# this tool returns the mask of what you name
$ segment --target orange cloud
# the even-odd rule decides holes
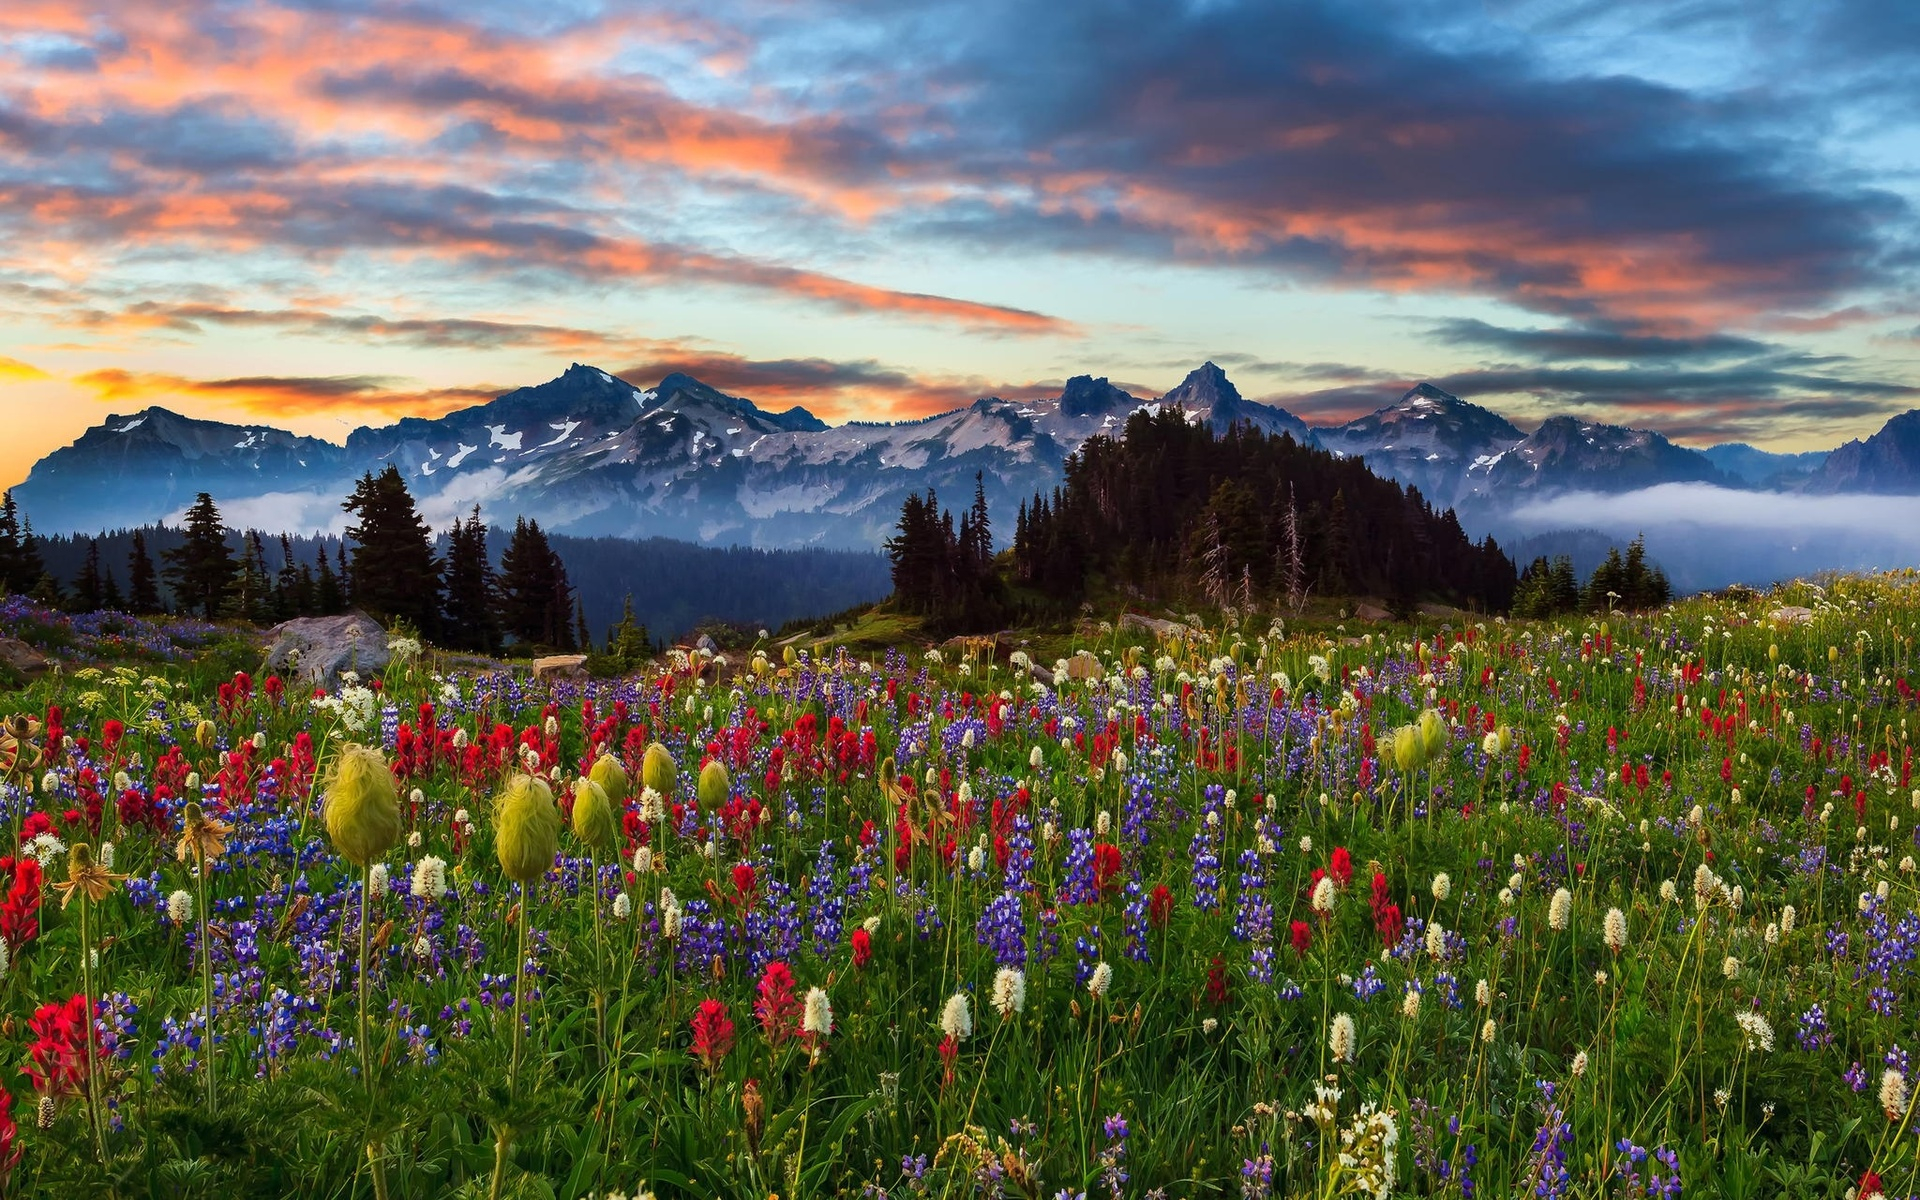
[[[75,382],[93,391],[98,400],[111,403],[128,402],[142,406],[177,400],[214,401],[266,417],[300,417],[342,412],[362,418],[373,415],[437,417],[460,408],[489,400],[509,389],[486,386],[408,391],[396,389],[391,378],[376,376],[291,377],[262,376],[211,380],[198,380],[171,374],[109,368],[87,372],[73,378]]]
[[[22,382],[44,380],[50,378],[47,373],[25,362],[5,356],[0,356],[0,381]]]

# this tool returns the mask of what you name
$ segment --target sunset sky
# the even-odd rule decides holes
[[[1079,0],[625,4],[567,0],[4,0],[0,29],[0,484],[104,417],[157,403],[198,416],[269,423],[338,439],[353,425],[450,410],[589,362],[645,384],[676,368],[776,409],[800,402],[830,420],[924,415],[987,394],[1038,394],[1081,372],[1156,394],[1211,357],[1245,392],[1322,422],[1367,412],[1422,378],[1523,422],[1557,410],[1657,428],[1691,445],[1738,439],[1778,449],[1828,448],[1920,403],[1920,5],[1908,0],[1298,4]]]

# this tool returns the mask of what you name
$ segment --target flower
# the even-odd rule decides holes
[[[1402,1010],[1403,1016],[1410,1021],[1414,1021],[1418,1019],[1421,1010],[1422,992],[1410,988],[1403,997]]]
[[[414,895],[437,901],[445,897],[449,891],[445,861],[437,856],[426,856],[416,863],[412,876],[411,890]]]
[[[613,914],[616,920],[625,921],[631,917],[632,909],[632,898],[627,892],[621,892],[615,898],[613,905]]]
[[[1023,1011],[1026,997],[1026,982],[1024,972],[1015,967],[1002,967],[995,976],[991,1002],[993,1007],[1004,1020]]]
[[[579,841],[591,850],[604,851],[612,849],[618,835],[613,803],[607,791],[592,778],[581,778],[576,782],[572,814],[572,829]]]
[[[1087,988],[1091,996],[1095,998],[1101,998],[1105,996],[1111,985],[1112,977],[1112,967],[1107,963],[1101,960],[1096,966],[1087,983]]]
[[[1738,978],[1742,965],[1739,958],[1729,955],[1724,958],[1722,966],[1722,973],[1725,978],[1730,980]]]
[[[972,1021],[970,1003],[965,993],[956,991],[946,1002],[941,1013],[940,1027],[944,1035],[957,1041],[966,1040],[972,1033]]]
[[[54,883],[62,896],[62,909],[66,908],[76,893],[83,893],[90,901],[99,902],[108,895],[114,882],[126,879],[126,875],[112,874],[94,860],[90,847],[84,843],[76,843],[68,853],[68,880]]]
[[[690,1021],[692,1037],[691,1053],[709,1070],[715,1070],[731,1048],[734,1035],[734,1027],[721,1000],[709,998],[700,1003]]]
[[[801,1030],[805,1034],[817,1037],[824,1037],[831,1033],[833,1023],[830,1003],[827,994],[821,987],[811,987],[806,995]]]
[[[1352,1062],[1355,1056],[1357,1035],[1354,1020],[1349,1014],[1341,1013],[1334,1016],[1329,1027],[1329,1049],[1335,1062]]]
[[[1428,926],[1425,935],[1425,947],[1430,957],[1436,960],[1443,960],[1447,959],[1446,929],[1437,921]]]
[[[368,877],[368,887],[371,897],[377,899],[385,897],[388,893],[390,874],[386,863],[375,863],[369,868]]]
[[[1774,1047],[1774,1032],[1770,1023],[1760,1013],[1749,1011],[1742,1011],[1735,1014],[1735,1021],[1746,1034],[1746,1045],[1749,1050],[1757,1049],[1771,1053]]]
[[[1563,931],[1567,929],[1570,922],[1573,898],[1569,890],[1563,887],[1556,890],[1550,902],[1548,921],[1550,928],[1555,931]]]
[[[398,843],[401,831],[397,789],[393,774],[381,752],[350,743],[343,748],[326,791],[324,813],[328,833],[341,856],[364,869]]]
[[[717,809],[726,804],[730,796],[731,784],[726,767],[716,759],[708,762],[701,768],[697,783],[697,796],[702,807],[709,810]]]
[[[677,773],[677,767],[670,751],[659,742],[652,742],[645,751],[642,762],[642,785],[663,797],[671,794]]]
[[[178,861],[199,863],[220,857],[224,853],[226,837],[232,832],[232,826],[218,819],[205,815],[200,805],[190,801],[184,806],[182,834],[176,845],[176,857]]]
[[[1584,1077],[1587,1070],[1589,1061],[1587,1051],[1581,1050],[1576,1053],[1571,1062],[1571,1073],[1576,1078]]]
[[[1897,1068],[1889,1067],[1883,1071],[1879,1088],[1879,1101],[1889,1120],[1899,1120],[1905,1112],[1907,1105],[1907,1082],[1903,1073]]]
[[[1328,916],[1333,911],[1335,900],[1335,888],[1331,876],[1322,876],[1314,887],[1311,898],[1311,906],[1315,912]]]
[[[1434,877],[1431,887],[1431,893],[1436,902],[1443,902],[1449,897],[1451,884],[1450,876],[1443,871]]]
[[[1605,943],[1616,954],[1625,948],[1628,938],[1628,927],[1625,915],[1618,907],[1608,909],[1603,925]]]
[[[552,865],[557,852],[560,816],[545,780],[524,774],[515,774],[495,800],[496,856],[506,876],[524,886],[541,877]]]

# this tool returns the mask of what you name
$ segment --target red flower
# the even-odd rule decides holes
[[[802,1005],[795,993],[795,982],[790,968],[783,962],[775,961],[767,965],[758,984],[754,1013],[769,1041],[776,1047],[794,1032]]]
[[[26,855],[12,865],[12,881],[4,901],[0,903],[0,937],[4,937],[11,950],[16,956],[20,948],[37,936],[39,929],[37,915],[41,902],[42,870],[38,861]]]
[[[1230,990],[1222,959],[1216,956],[1211,961],[1206,984],[1206,994],[1209,1002],[1217,1007],[1226,1006],[1230,1001]]]
[[[1863,1200],[1878,1193],[1884,1194],[1881,1177],[1875,1172],[1870,1169],[1863,1173],[1857,1188],[1857,1195]]]
[[[1345,847],[1336,847],[1332,853],[1329,866],[1329,872],[1333,877],[1337,885],[1343,888],[1352,883],[1353,867],[1350,854]]]
[[[701,1002],[690,1022],[692,1037],[691,1053],[709,1070],[715,1070],[733,1046],[734,1027],[722,1002],[717,999],[708,999]]]
[[[83,996],[76,994],[65,1002],[50,1002],[41,1006],[28,1024],[37,1039],[29,1046],[30,1064],[23,1068],[39,1092],[51,1095],[69,1091],[80,1092],[88,1073],[85,1054],[86,1006]],[[100,1046],[97,1053],[104,1057],[106,1047]]]
[[[953,1035],[946,1035],[939,1044],[938,1051],[944,1065],[943,1086],[952,1084],[955,1072],[954,1070],[958,1052],[958,1043]]]
[[[757,875],[754,866],[742,862],[732,868],[731,876],[739,903],[744,907],[751,907],[752,900],[756,885]]]
[[[1094,846],[1093,861],[1093,869],[1096,889],[1104,893],[1117,888],[1119,874],[1123,866],[1123,860],[1121,852],[1117,846],[1102,842]]]
[[[1169,920],[1173,902],[1173,897],[1168,885],[1161,884],[1156,886],[1151,894],[1148,913],[1150,922],[1154,928],[1164,928]]]
[[[1312,938],[1311,926],[1305,921],[1296,920],[1291,923],[1290,931],[1292,947],[1298,955],[1304,956],[1310,949]]]
[[[864,927],[855,927],[851,937],[854,967],[863,969],[870,961],[872,954],[871,936]]]
[[[1389,903],[1376,915],[1376,926],[1385,947],[1391,948],[1400,940],[1404,927],[1404,923],[1401,911],[1398,905]]]

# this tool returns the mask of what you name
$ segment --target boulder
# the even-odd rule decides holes
[[[1104,677],[1105,671],[1101,661],[1091,653],[1083,650],[1077,652],[1067,660],[1067,678],[1078,681],[1098,680]]]
[[[1354,609],[1355,616],[1359,619],[1374,623],[1386,621],[1391,619],[1391,613],[1385,608],[1370,603],[1360,602]]]
[[[1164,638],[1185,636],[1188,631],[1187,626],[1175,621],[1159,619],[1137,613],[1128,612],[1121,616],[1119,622],[1120,629],[1135,628],[1144,630],[1156,637]]]
[[[386,630],[368,614],[356,611],[341,615],[292,619],[268,630],[267,668],[279,672],[296,674],[313,684],[331,689],[340,685],[342,672],[352,670],[364,679],[387,667],[390,657]]]
[[[30,678],[43,673],[51,666],[50,660],[24,641],[10,637],[0,637],[0,667],[19,676]]]
[[[1771,611],[1768,616],[1769,621],[1778,625],[1793,625],[1810,623],[1814,615],[1810,608],[1802,606],[1782,606]]]
[[[533,677],[535,681],[549,680],[583,680],[588,677],[584,665],[588,656],[581,654],[542,656],[533,660]]]

